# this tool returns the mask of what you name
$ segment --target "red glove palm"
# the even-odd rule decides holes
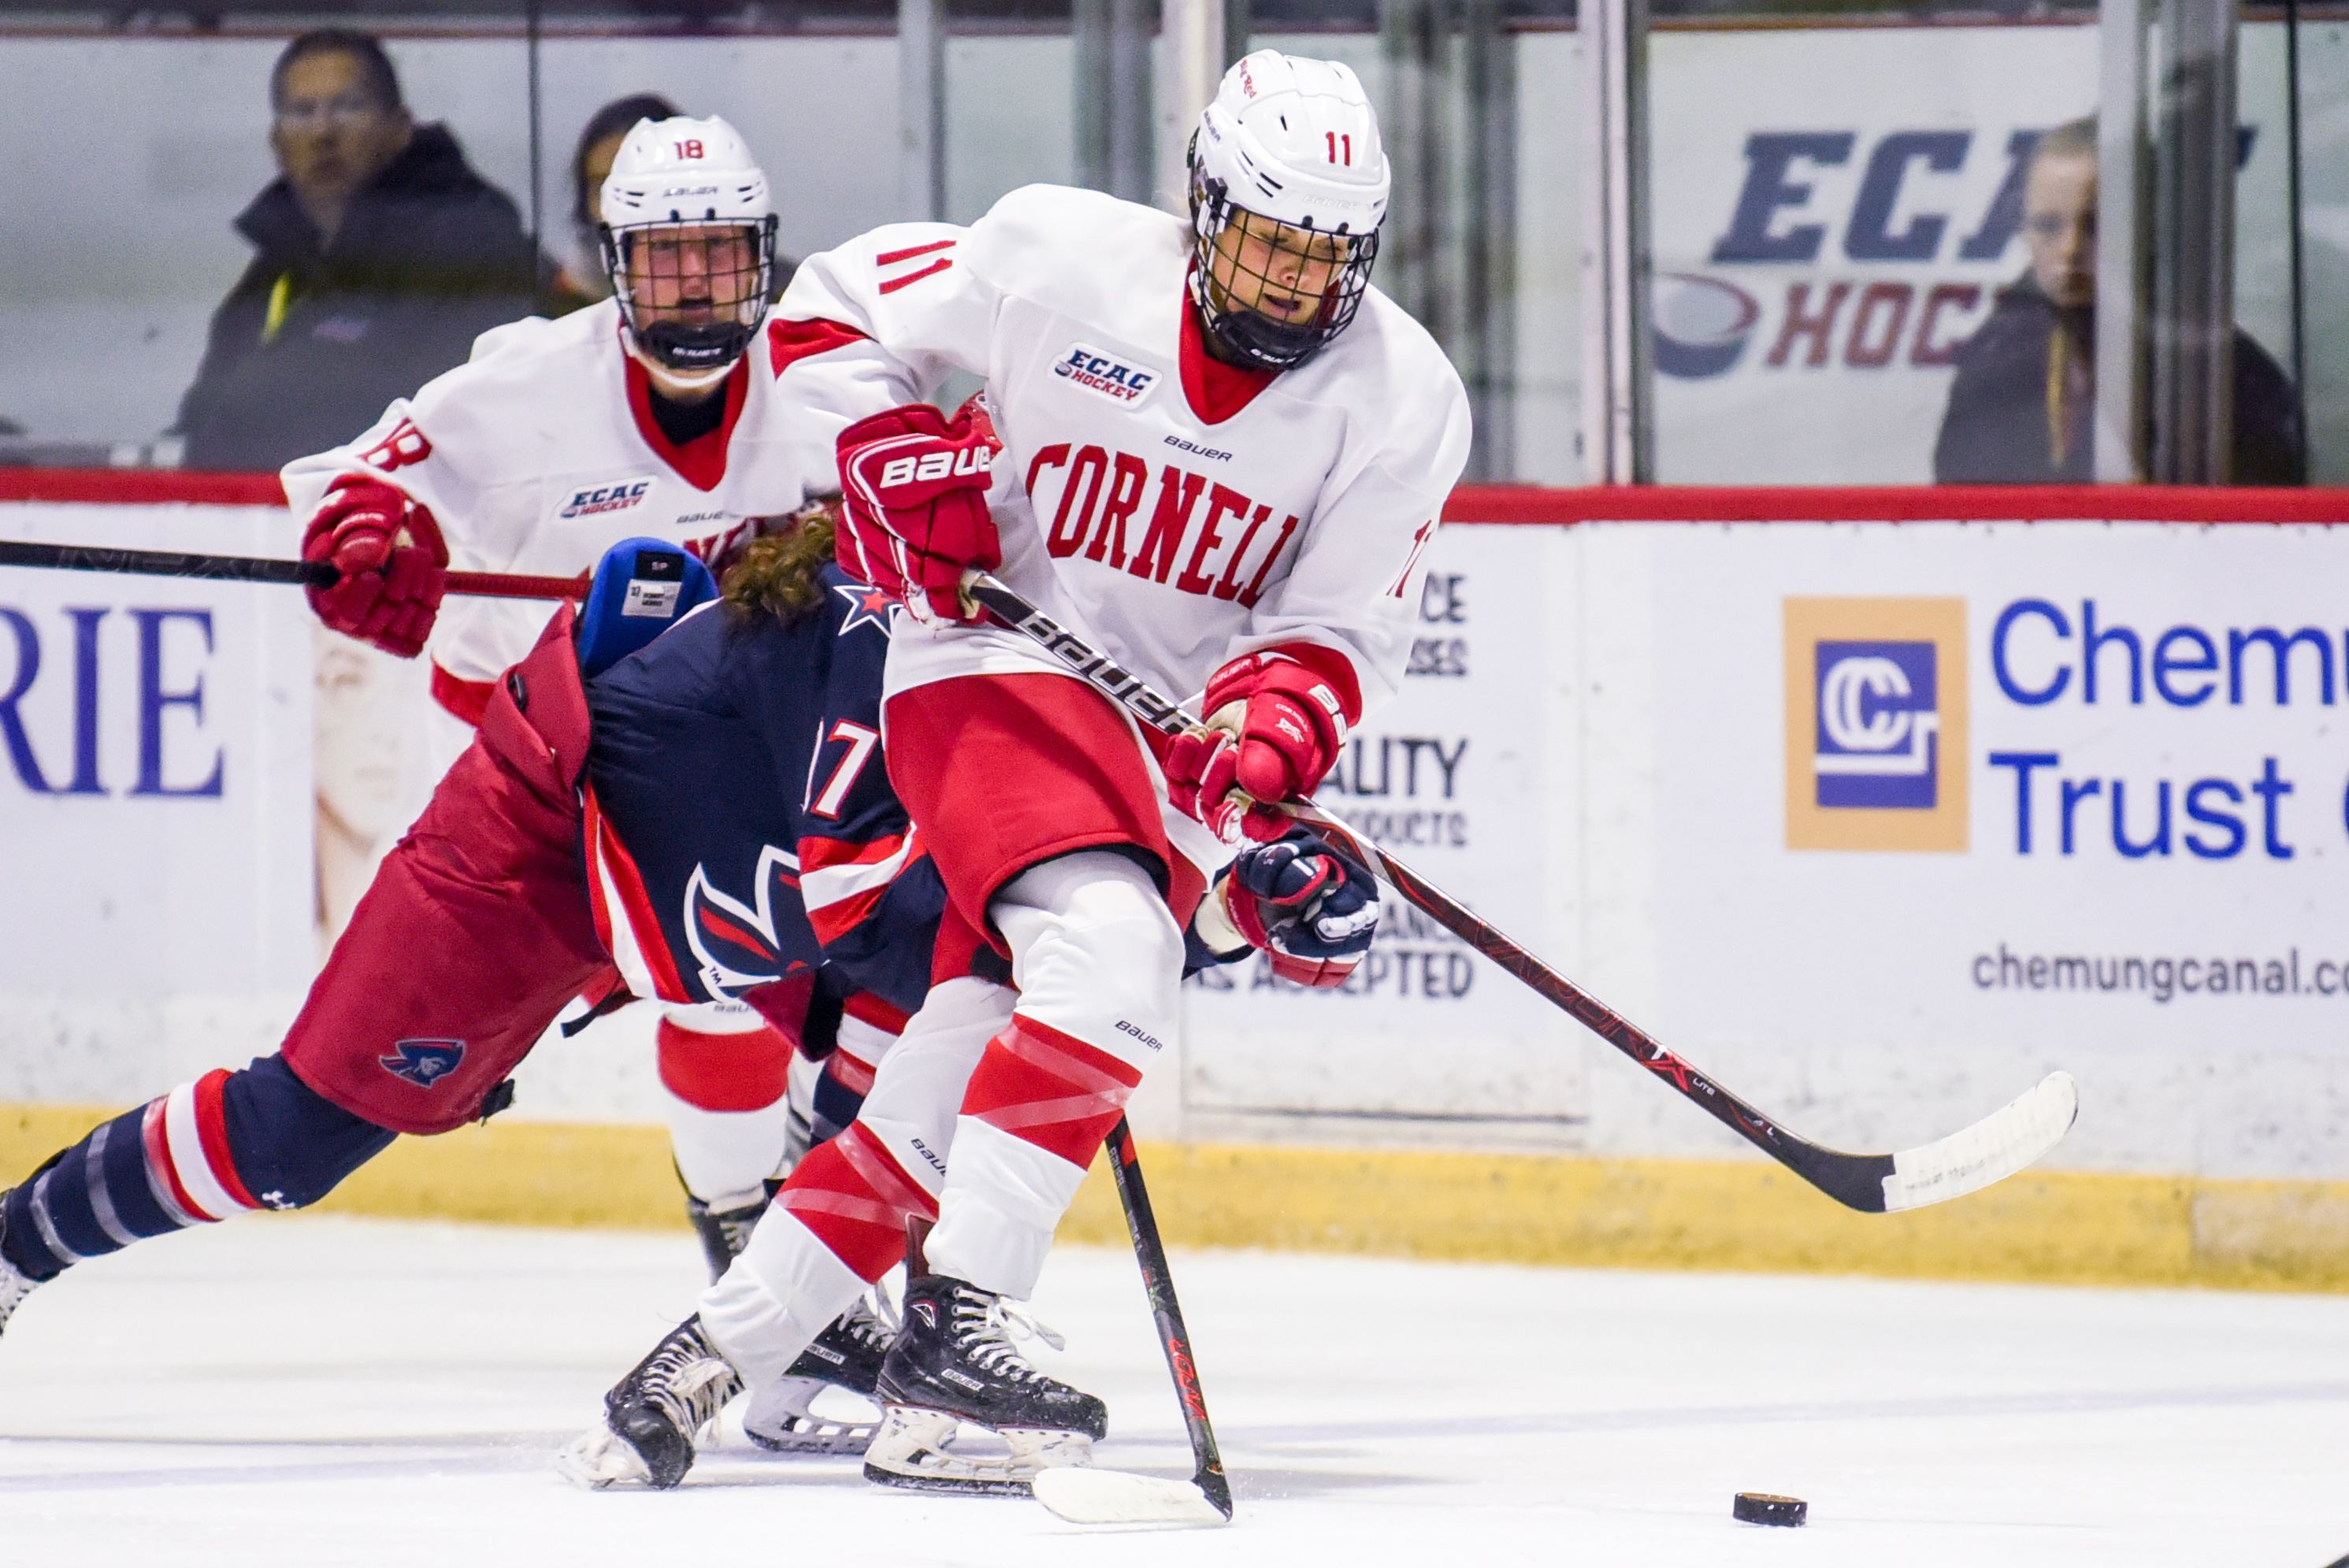
[[[1204,705],[1212,727],[1174,738],[1165,766],[1171,802],[1232,843],[1244,834],[1258,842],[1278,840],[1288,830],[1288,820],[1271,806],[1316,788],[1333,764],[1359,706],[1350,667],[1327,649],[1301,645],[1294,651],[1266,650],[1233,660],[1210,678]]]
[[[973,397],[949,421],[929,404],[912,404],[892,408],[851,425],[837,440],[844,513],[834,548],[842,569],[891,595],[925,624],[971,623],[979,617],[965,608],[958,594],[962,575],[972,566],[990,571],[1001,563],[1000,543],[986,501],[995,455],[1002,448],[983,403]]]
[[[325,625],[401,657],[415,657],[429,634],[444,593],[449,553],[432,513],[396,489],[372,478],[352,475],[336,480],[304,532],[303,559],[331,563],[342,576],[332,585],[307,589],[312,606]]]

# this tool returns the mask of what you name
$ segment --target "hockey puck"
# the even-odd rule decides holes
[[[1735,1520],[1754,1524],[1798,1528],[1806,1523],[1807,1505],[1802,1499],[1764,1493],[1740,1492],[1733,1499],[1733,1513]]]

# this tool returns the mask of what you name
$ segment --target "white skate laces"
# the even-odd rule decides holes
[[[968,1351],[972,1360],[991,1375],[1009,1380],[1030,1382],[1050,1380],[1030,1362],[1019,1347],[1018,1340],[1038,1339],[1056,1351],[1065,1350],[1065,1338],[1038,1319],[1023,1305],[967,1286],[957,1287],[952,1313],[956,1346]]]

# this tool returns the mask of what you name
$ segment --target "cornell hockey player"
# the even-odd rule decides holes
[[[347,446],[295,461],[283,474],[291,506],[307,520],[303,553],[345,570],[345,581],[311,595],[325,624],[404,657],[427,653],[449,760],[465,747],[491,700],[493,681],[531,649],[543,615],[524,602],[477,599],[440,604],[444,568],[576,575],[623,537],[657,536],[719,567],[746,540],[835,487],[833,440],[843,425],[888,403],[886,392],[831,380],[794,392],[801,329],[777,323],[761,339],[774,286],[774,227],[767,180],[740,137],[721,119],[640,120],[626,138],[602,190],[602,241],[615,297],[556,321],[524,320],[483,335],[469,363],[435,379]],[[784,1080],[812,1068],[763,1016],[734,1001],[667,1005],[658,1032],[664,1104],[688,1209],[718,1268],[749,1232],[795,1140]]]
[[[1292,841],[1273,802],[1319,784],[1350,728],[1400,685],[1427,544],[1470,445],[1465,393],[1432,338],[1368,283],[1390,181],[1371,108],[1346,67],[1258,51],[1230,69],[1190,147],[1190,222],[1092,193],[1038,186],[1011,193],[974,226],[892,225],[804,263],[778,314],[836,345],[805,362],[812,377],[879,376],[920,389],[957,368],[984,377],[994,419],[908,405],[859,422],[842,436],[843,562],[902,602],[886,670],[889,768],[948,892],[939,983],[880,1073],[857,1125],[802,1163],[703,1308],[610,1395],[610,1424],[574,1445],[574,1470],[594,1480],[677,1480],[701,1411],[679,1390],[778,1376],[843,1305],[902,1254],[906,1216],[937,1214],[879,1387],[890,1412],[866,1457],[872,1480],[948,1490],[1021,1489],[1040,1465],[1082,1461],[1106,1420],[1100,1403],[1038,1373],[1009,1338],[1087,1163],[1176,1027],[1186,922],[1236,913],[1265,916],[1277,965],[1299,978],[1341,978],[1376,912],[1355,872],[1318,844]],[[957,593],[967,570],[984,567],[1160,690],[1201,699],[1211,727],[1166,745],[1021,636],[981,623]],[[1296,878],[1254,908],[1202,894],[1242,833],[1280,853]],[[961,1420],[1001,1430],[1013,1445],[1006,1464],[957,1457],[948,1443]]]

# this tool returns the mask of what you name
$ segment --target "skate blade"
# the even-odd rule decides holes
[[[1188,1480],[1086,1467],[1063,1467],[1045,1470],[1034,1477],[1031,1486],[1034,1498],[1063,1520],[1084,1524],[1126,1524],[1147,1523],[1224,1525],[1229,1518],[1195,1484]]]
[[[745,1425],[744,1435],[760,1449],[774,1453],[854,1457],[866,1454],[879,1429],[878,1422],[846,1423],[812,1416],[791,1418],[785,1427],[763,1431]]]
[[[1048,1469],[1090,1465],[1091,1439],[1081,1432],[1009,1428],[997,1430],[1010,1450],[1005,1455],[966,1456],[950,1450],[962,1422],[951,1413],[891,1405],[865,1454],[864,1473],[869,1482],[908,1490],[968,1495],[1029,1496],[1034,1478]]]
[[[880,1426],[879,1418],[857,1421],[835,1418],[814,1413],[812,1402],[830,1385],[813,1377],[786,1377],[775,1387],[753,1395],[742,1418],[743,1435],[753,1444],[771,1453],[856,1456],[865,1453]]]
[[[618,1482],[650,1483],[650,1471],[634,1449],[605,1425],[599,1424],[566,1446],[555,1458],[556,1471],[574,1484],[598,1491]]]

